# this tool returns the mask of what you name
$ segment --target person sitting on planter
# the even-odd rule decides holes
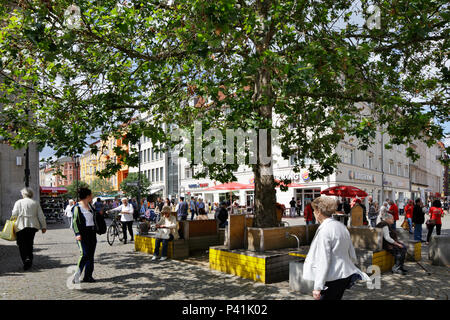
[[[383,249],[394,255],[395,263],[391,271],[394,273],[405,275],[407,270],[403,267],[406,255],[407,250],[405,245],[398,240],[397,232],[391,227],[394,223],[394,219],[393,215],[387,213],[381,217],[382,221],[376,225],[377,228],[382,228],[383,232]]]
[[[199,208],[198,215],[199,216],[195,217],[195,220],[208,220],[208,216],[204,208]]]
[[[175,217],[171,213],[171,208],[167,206],[163,206],[161,214],[162,214],[161,218],[156,225],[157,231],[156,230],[155,250],[152,259],[152,261],[156,260],[159,254],[160,247],[161,241],[163,245],[162,252],[160,260],[163,261],[167,259],[168,242],[178,238],[177,225],[177,221]]]

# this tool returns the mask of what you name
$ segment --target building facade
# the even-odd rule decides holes
[[[94,154],[89,150],[82,154],[79,161],[80,180],[90,184],[99,177],[95,173],[106,168],[107,161],[111,159],[116,163],[122,164],[121,170],[111,177],[105,179],[111,184],[113,191],[119,191],[121,182],[128,176],[128,166],[124,165],[120,158],[114,151],[114,147],[121,147],[128,151],[128,146],[122,143],[122,139],[118,139],[111,137],[105,142],[100,140],[92,143],[97,146],[100,151],[96,154]]]
[[[40,185],[42,186],[57,187],[61,186],[66,187],[70,185],[80,176],[79,172],[79,168],[76,167],[75,159],[71,157],[64,157],[57,160],[55,165],[42,165],[39,172],[40,180]],[[58,168],[63,175],[56,175],[58,170]],[[79,173],[77,175],[77,168]]]
[[[25,183],[24,179],[25,175],[25,149],[16,150],[4,143],[0,143],[0,223],[3,224],[11,215],[14,204],[16,201],[22,198],[20,190],[25,187]],[[29,185],[34,193],[34,199],[39,201],[39,153],[35,144],[30,144],[29,151],[30,182]]]

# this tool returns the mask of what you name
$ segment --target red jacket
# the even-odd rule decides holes
[[[412,218],[413,216],[413,205],[407,204],[404,209],[405,209],[405,214],[406,218]]]
[[[390,206],[389,210],[393,216],[394,217],[394,221],[395,221],[399,220],[398,209],[397,205],[395,203]]]
[[[304,212],[304,216],[306,221],[312,221],[313,219],[313,210],[311,204],[308,204],[305,208]]]
[[[431,215],[431,219],[433,219],[437,222],[435,223],[440,225],[442,224],[441,219],[442,214],[443,216],[443,212],[442,208],[432,207],[429,210],[429,214]]]

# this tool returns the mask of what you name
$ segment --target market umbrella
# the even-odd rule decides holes
[[[321,191],[321,194],[333,196],[348,197],[359,197],[363,198],[368,196],[368,194],[364,191],[356,187],[352,186],[339,185],[337,186],[331,187]]]
[[[252,189],[255,187],[251,184],[246,184],[235,182],[228,182],[230,183],[226,183],[218,185],[205,189],[204,191],[229,191],[230,193],[230,203],[232,208],[233,208],[232,203],[232,191],[237,190]]]
[[[218,185],[206,189],[203,191],[221,191],[219,190],[228,191],[238,190],[247,189],[252,189],[255,187],[251,184],[244,184],[236,182],[229,182],[231,183],[226,183]]]

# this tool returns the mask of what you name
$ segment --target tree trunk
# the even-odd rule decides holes
[[[267,165],[264,158],[268,158],[272,159],[271,126],[272,128],[272,106],[268,97],[271,97],[270,74],[268,70],[263,69],[259,72],[255,87],[255,101],[266,101],[258,107],[261,118],[261,128],[267,129],[267,136],[261,136],[261,132],[258,133],[258,162],[253,167],[255,182],[255,227],[259,227],[264,228],[277,226],[277,219],[275,207],[276,199],[276,193],[271,160]],[[261,139],[266,139],[267,150],[261,150]]]

